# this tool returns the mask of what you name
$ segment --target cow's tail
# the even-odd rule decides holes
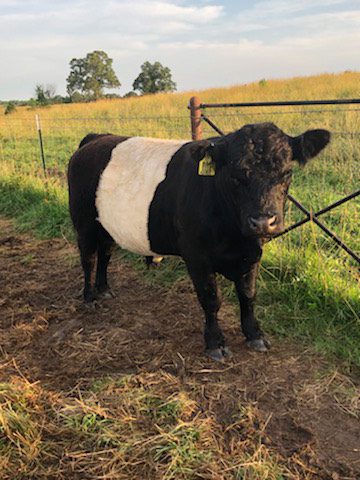
[[[106,136],[112,134],[107,133],[103,134],[90,133],[86,135],[81,141],[78,148],[80,148],[86,144],[100,137]]]

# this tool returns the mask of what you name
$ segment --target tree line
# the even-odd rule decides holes
[[[103,50],[96,50],[89,53],[83,58],[73,58],[70,62],[70,72],[66,80],[66,84],[67,96],[57,95],[55,86],[49,85],[37,84],[35,88],[35,97],[25,102],[16,101],[7,103],[5,110],[5,114],[11,113],[15,108],[17,104],[22,104],[33,106],[43,106],[56,103],[66,103],[85,102],[97,100],[101,98],[124,98],[133,96],[160,93],[161,92],[171,92],[176,90],[176,84],[172,79],[172,75],[170,69],[164,66],[158,61],[151,63],[147,61],[141,65],[141,71],[132,84],[133,90],[129,92],[122,97],[115,93],[105,93],[104,89],[114,89],[119,88],[121,84],[113,68],[113,60]]]

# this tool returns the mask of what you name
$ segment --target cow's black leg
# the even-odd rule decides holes
[[[107,274],[107,270],[111,255],[114,242],[111,236],[101,227],[100,228],[98,233],[97,246],[97,264],[95,284],[96,289],[98,293],[103,294],[110,296],[113,296],[108,285]]]
[[[205,313],[205,325],[204,336],[207,354],[214,360],[221,361],[230,354],[229,350],[225,347],[225,340],[222,332],[218,324],[217,314],[220,308],[221,302],[218,293],[215,274],[200,267],[197,268],[187,263],[188,270],[191,277],[200,303]]]
[[[253,264],[249,272],[239,277],[239,278],[235,283],[237,293],[240,305],[241,315],[241,325],[243,333],[246,338],[248,346],[258,351],[267,351],[270,346],[269,342],[263,338],[263,334],[254,312],[254,308],[256,293],[256,280],[258,271],[259,263]]]
[[[146,256],[145,259],[145,263],[148,269],[150,269],[150,268],[153,264],[153,256]]]
[[[92,273],[94,268],[95,260],[95,254],[97,247],[97,237],[95,229],[88,232],[83,232],[78,235],[78,244],[80,252],[81,262],[84,274],[84,285],[83,296],[86,303],[91,302],[96,299],[91,285],[92,277]]]

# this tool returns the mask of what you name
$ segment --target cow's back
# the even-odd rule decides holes
[[[164,140],[138,137],[133,137],[115,146],[112,152],[110,160],[102,173],[96,193],[96,207],[99,221],[117,243],[122,247],[130,251],[144,255],[152,255],[158,253],[151,250],[149,236],[149,209],[154,197],[158,185],[165,179],[167,166],[174,155],[185,142],[181,141]]]

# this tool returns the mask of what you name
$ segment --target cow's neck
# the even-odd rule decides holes
[[[222,190],[218,188],[214,188],[213,194],[213,198],[216,203],[214,211],[215,217],[210,223],[216,231],[214,233],[220,245],[222,245],[224,249],[236,251],[236,249],[257,251],[261,255],[262,246],[264,242],[261,238],[245,236],[243,235],[239,215],[237,215],[235,207],[231,200],[228,196],[222,194]]]
[[[216,202],[216,209],[219,213],[220,220],[223,231],[230,235],[238,238],[243,237],[240,217],[237,213],[236,207],[230,195],[228,195],[226,189],[216,187],[215,185],[214,192],[214,198]]]

